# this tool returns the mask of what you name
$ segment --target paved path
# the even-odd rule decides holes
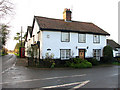
[[[3,88],[36,88],[30,90],[35,90],[43,88],[68,88],[72,90],[72,89],[79,88],[117,88],[118,86],[118,77],[119,73],[118,71],[120,67],[118,66],[110,66],[98,67],[83,69],[63,69],[65,68],[59,69],[47,69],[29,68],[25,67],[20,64],[17,64],[10,69],[2,74],[3,78],[3,82],[1,83],[0,84],[1,86],[2,84]]]

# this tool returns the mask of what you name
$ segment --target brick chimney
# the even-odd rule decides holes
[[[65,8],[63,14],[63,19],[66,21],[71,21],[71,15],[72,11],[71,13],[70,9]]]

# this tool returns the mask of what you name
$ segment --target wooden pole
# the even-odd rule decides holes
[[[21,48],[22,46],[22,25],[21,27]]]

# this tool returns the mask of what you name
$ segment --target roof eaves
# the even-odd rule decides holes
[[[69,32],[75,32],[82,33],[91,34],[104,35],[108,35],[109,36],[111,34],[106,34],[100,33],[90,32],[77,30],[68,30],[58,29],[54,29],[44,28],[39,29],[41,30],[44,31],[42,30],[47,31],[56,31]]]

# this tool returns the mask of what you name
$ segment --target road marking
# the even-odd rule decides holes
[[[61,87],[74,85],[79,84],[78,86],[72,87],[74,88],[69,90],[71,90],[79,88],[83,86],[89,82],[90,82],[88,79],[87,81],[79,82],[72,83],[59,85],[52,86],[42,87],[43,88],[49,88],[47,89],[52,88],[56,88]],[[33,88],[33,90],[34,90],[34,89]]]
[[[0,74],[3,74],[8,71],[14,67],[15,67],[16,63],[16,60],[15,63],[12,65],[13,66],[1,72],[3,73]],[[13,55],[12,56],[13,58]]]
[[[120,74],[117,73],[112,75],[110,76],[118,76]]]
[[[12,67],[9,68],[3,71],[2,74],[3,74],[13,68],[16,64],[16,62],[15,62]]]
[[[79,88],[83,86],[89,82],[90,82],[90,80],[86,80],[88,81],[85,81],[82,83],[74,87],[72,87],[74,88],[69,90],[73,90]]]
[[[25,80],[19,81],[10,82],[6,82],[0,83],[0,85],[3,84],[7,84],[16,83],[29,82],[33,81],[46,80],[58,79],[65,78],[76,77],[85,76],[87,74],[80,74],[82,75],[77,75],[67,76],[55,77],[48,78],[38,79]]]

